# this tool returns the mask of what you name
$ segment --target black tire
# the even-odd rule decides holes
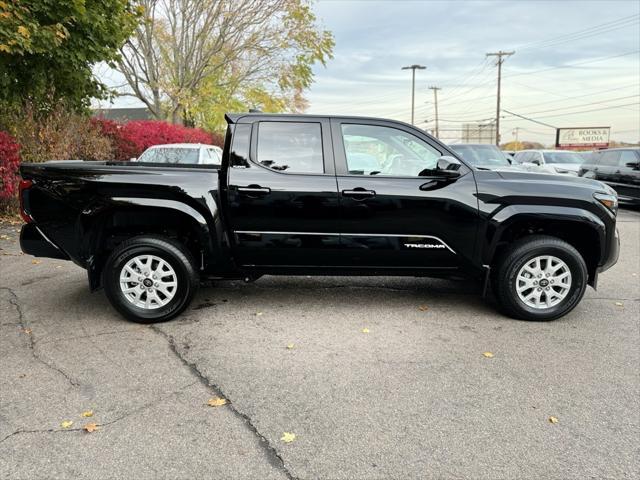
[[[514,243],[498,262],[496,274],[493,279],[493,289],[500,308],[506,315],[519,319],[537,321],[543,321],[554,320],[563,316],[572,310],[581,300],[586,290],[588,275],[586,264],[579,252],[572,246],[566,242],[555,237],[538,235],[523,238]],[[549,255],[557,257],[566,264],[571,274],[571,285],[567,294],[558,304],[547,308],[537,308],[527,305],[518,295],[516,288],[518,271],[536,256]]]
[[[192,256],[181,244],[167,238],[151,236],[141,236],[132,238],[119,245],[110,255],[105,264],[103,271],[103,284],[107,297],[114,308],[127,319],[139,323],[157,323],[169,320],[177,316],[190,304],[199,284],[199,279]],[[124,266],[131,260],[140,255],[151,255],[161,258],[174,270],[177,281],[174,296],[166,305],[150,309],[138,307],[127,299],[120,286],[120,274]]]

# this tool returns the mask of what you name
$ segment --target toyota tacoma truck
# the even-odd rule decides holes
[[[436,139],[411,125],[384,119],[330,116],[252,114],[229,114],[221,167],[202,165],[66,161],[21,165],[20,195],[22,216],[21,247],[26,254],[70,260],[87,270],[90,290],[103,289],[114,308],[128,319],[139,322],[160,322],[175,317],[188,306],[201,281],[229,279],[252,281],[264,275],[398,275],[422,277],[464,278],[482,285],[483,296],[492,291],[500,309],[513,318],[548,321],[565,315],[579,303],[588,285],[596,288],[598,275],[618,261],[619,240],[616,228],[617,194],[607,185],[591,179],[499,169],[494,170],[472,165]]]

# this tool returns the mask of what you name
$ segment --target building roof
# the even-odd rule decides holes
[[[104,119],[117,121],[121,122],[133,120],[149,120],[153,119],[151,112],[145,107],[140,107],[136,108],[116,108],[94,109],[92,114],[96,117],[104,118]]]

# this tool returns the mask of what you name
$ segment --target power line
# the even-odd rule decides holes
[[[620,54],[603,57],[585,61],[562,65],[526,72],[517,73],[506,75],[505,74],[505,78],[511,78],[517,76],[529,75],[553,70],[557,69],[570,68],[582,65],[591,63],[595,63],[614,58],[617,58],[630,55],[639,53],[640,50],[635,50],[633,51],[627,52]]]
[[[621,28],[633,25],[640,20],[640,13],[635,15],[627,16],[608,22],[607,22],[559,36],[516,46],[517,51],[540,48],[544,48],[585,38],[597,35]]]

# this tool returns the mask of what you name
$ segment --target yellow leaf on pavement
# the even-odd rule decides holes
[[[32,264],[36,265],[41,263],[41,261],[39,260],[34,259],[33,261],[32,259]]]
[[[624,306],[622,302],[615,302],[615,305],[620,307]]]
[[[65,429],[69,428],[73,425],[73,421],[69,420],[65,420],[61,422],[60,426]]]
[[[263,314],[263,312],[256,312],[256,314],[254,315],[258,316],[262,316]]]
[[[294,349],[295,345],[292,343],[289,344],[285,347],[290,350],[293,349]]]
[[[30,328],[24,328],[23,331],[24,333],[29,335],[32,334],[32,329]]]
[[[558,418],[554,417],[555,416],[550,416],[548,419],[549,422],[553,424],[555,424],[559,422]]]
[[[81,413],[81,416],[86,418],[87,417],[92,417],[94,413],[93,412],[92,410],[88,410]]]
[[[494,356],[495,355],[491,352],[484,352],[483,355],[484,357],[489,358],[493,358]]]
[[[430,308],[429,307],[425,305],[422,305],[417,308],[421,311],[426,311]]]
[[[366,334],[370,332],[370,330],[369,329],[365,327],[365,328],[362,329],[361,332]]]
[[[211,406],[212,407],[217,407],[222,406],[228,403],[226,399],[216,396],[208,400],[207,405]]]
[[[294,441],[296,437],[297,436],[293,433],[288,432],[284,432],[282,438],[281,436],[281,440],[285,443],[290,443]]]
[[[93,432],[98,429],[98,425],[97,424],[92,422],[93,423],[88,423],[83,426],[83,429],[88,432],[90,433]]]

